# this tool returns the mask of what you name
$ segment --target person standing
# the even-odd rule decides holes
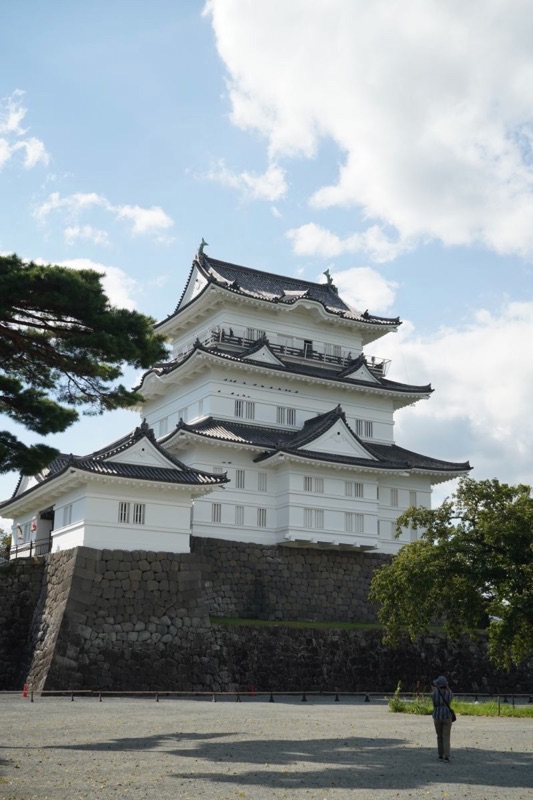
[[[441,675],[432,682],[435,688],[432,693],[433,713],[432,715],[437,736],[438,754],[439,759],[449,762],[450,758],[450,744],[452,721],[452,712],[450,705],[453,695],[449,687],[447,678]]]

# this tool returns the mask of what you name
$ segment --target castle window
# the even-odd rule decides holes
[[[250,401],[235,400],[235,416],[240,418],[255,419],[255,403]]]
[[[118,523],[129,524],[130,518],[130,502],[119,502],[118,519]]]
[[[396,507],[398,507],[399,504],[398,489],[391,489],[391,506]]]
[[[267,509],[265,508],[258,508],[257,511],[257,526],[260,527],[266,527],[267,523]]]
[[[364,515],[359,513],[347,512],[345,514],[345,531],[351,533],[363,533],[364,529]]]
[[[213,466],[212,471],[215,474],[223,474],[224,472],[224,471],[223,467],[219,466]]]
[[[362,498],[364,495],[364,484],[360,482],[345,481],[345,496],[348,497]]]
[[[320,509],[314,509],[304,508],[304,527],[307,528],[324,529],[324,511]]]
[[[278,424],[284,425],[295,426],[296,424],[296,410],[292,408],[281,407],[277,407],[276,416],[276,420]]]
[[[251,328],[246,328],[246,338],[254,341],[261,338],[266,335],[264,330],[257,329]]]
[[[162,436],[166,434],[168,430],[168,417],[163,417],[163,418],[159,420],[159,436]]]
[[[244,489],[245,487],[245,470],[241,469],[237,469],[236,472],[236,488],[240,489]]]
[[[267,490],[267,483],[268,477],[266,472],[259,472],[258,475],[258,491],[261,491],[266,492]]]
[[[310,476],[304,476],[304,491],[309,492],[313,492],[317,494],[324,494],[324,479],[320,477],[314,478]]]
[[[410,506],[417,506],[417,495],[416,491],[411,490],[409,493],[409,502]]]
[[[211,521],[214,523],[221,523],[221,503],[212,503],[211,508]]]
[[[373,438],[373,422],[368,420],[356,419],[355,422],[355,431],[358,436],[362,438]]]
[[[242,526],[244,525],[244,506],[235,506],[235,525]]]
[[[328,356],[332,356],[336,358],[341,358],[341,347],[340,345],[325,343],[325,354]]]
[[[145,509],[146,507],[144,503],[133,503],[133,516],[132,523],[135,525],[145,525]]]
[[[72,504],[67,504],[63,509],[63,526],[65,526],[71,524],[72,520]]]

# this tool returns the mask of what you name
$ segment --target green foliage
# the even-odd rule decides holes
[[[393,696],[389,699],[388,706],[389,710],[394,713],[404,713],[424,715],[431,714],[433,709],[431,699],[424,695],[420,695],[413,700],[406,700],[401,697],[401,682],[399,682]]]
[[[11,539],[11,535],[7,533],[2,529],[0,529],[0,561],[8,561],[10,556]]]
[[[398,535],[402,526],[408,526],[422,531],[420,540],[404,546],[390,564],[377,571],[371,584],[370,599],[380,604],[378,615],[386,630],[386,642],[397,644],[403,633],[413,640],[435,623],[441,623],[449,636],[453,638],[465,633],[476,635],[480,627],[488,628],[490,658],[497,666],[508,668],[512,662],[518,664],[533,653],[533,503],[530,486],[501,484],[496,480],[475,481],[466,477],[460,482],[456,494],[436,509],[410,508],[398,520]]]
[[[151,319],[137,312],[113,307],[101,287],[101,275],[91,270],[76,270],[52,265],[44,266],[24,262],[15,255],[0,258],[0,412],[34,432],[43,435],[65,431],[78,417],[77,407],[83,407],[85,413],[100,413],[110,409],[130,407],[140,400],[142,396],[115,382],[121,377],[123,364],[146,369],[166,356],[162,338],[154,334]],[[11,433],[0,430],[0,473],[15,469],[27,474],[38,472],[58,453],[46,444],[27,446]]]

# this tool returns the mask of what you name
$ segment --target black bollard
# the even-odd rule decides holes
[[[74,693],[72,690],[71,695],[71,702],[74,702]]]
[[[30,693],[30,702],[33,703],[34,701],[34,696],[33,689]]]
[[[102,702],[102,694],[103,693],[99,692],[99,702]]]
[[[340,700],[338,692],[337,692],[335,696],[335,702],[339,702]]]
[[[307,702],[307,699],[305,691],[302,696],[302,702]]]
[[[366,703],[370,702],[370,698],[368,693],[367,695],[366,693],[364,702]]]
[[[239,691],[237,694],[236,702],[241,702],[241,698],[240,693]]]
[[[216,695],[213,691],[212,700],[213,703],[217,702]]]
[[[156,702],[159,702],[159,694],[157,691],[155,697]]]
[[[275,702],[273,695],[273,694],[271,691],[269,702],[273,703],[274,702]]]

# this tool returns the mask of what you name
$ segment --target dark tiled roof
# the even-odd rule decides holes
[[[394,326],[401,324],[399,318],[391,318],[372,315],[366,311],[361,313],[352,308],[339,297],[335,288],[327,283],[315,283],[262,271],[221,261],[204,254],[196,254],[193,267],[197,267],[210,283],[215,284],[237,294],[271,302],[291,305],[304,298],[318,302],[330,313],[373,325]],[[179,311],[184,292],[174,312],[169,318]]]
[[[294,429],[287,430],[279,428],[274,428],[209,417],[197,423],[191,424],[180,422],[173,431],[159,441],[163,444],[171,439],[177,432],[182,431],[208,438],[227,442],[264,448],[277,448],[294,434]]]
[[[180,423],[172,433],[168,434],[162,442],[170,440],[176,432],[183,431],[210,439],[260,448],[266,448],[265,452],[253,459],[258,462],[269,458],[277,453],[286,453],[317,460],[396,470],[405,470],[418,469],[439,472],[463,472],[471,469],[469,462],[449,462],[418,454],[395,445],[380,444],[358,438],[348,426],[354,437],[370,455],[368,459],[301,449],[326,431],[339,419],[344,419],[344,413],[339,405],[335,409],[308,420],[300,430],[267,427],[210,417],[194,424]]]
[[[144,374],[138,387],[142,386],[142,382],[146,376],[153,372],[160,375],[165,375],[179,368],[199,351],[218,357],[226,361],[256,365],[262,368],[286,374],[300,375],[306,377],[313,377],[353,386],[381,388],[389,391],[410,394],[426,394],[434,391],[430,384],[419,386],[393,381],[376,375],[376,383],[350,377],[344,377],[346,373],[356,367],[356,362],[366,363],[363,355],[356,359],[352,365],[340,371],[325,367],[316,367],[311,364],[286,361],[280,354],[273,352],[273,356],[284,365],[280,366],[248,357],[269,343],[263,337],[250,348],[237,353],[228,352],[218,347],[207,347],[197,340],[192,351],[183,357],[169,362],[162,362]]]
[[[196,485],[200,486],[224,484],[229,481],[226,476],[207,472],[187,466],[167,452],[156,441],[152,430],[145,421],[138,428],[106,447],[85,456],[78,456],[62,454],[51,462],[48,473],[34,486],[16,496],[16,492],[20,485],[20,478],[14,493],[10,499],[0,504],[0,508],[30,493],[44,484],[55,479],[71,469],[81,470],[88,473],[132,479],[186,485]],[[155,449],[161,453],[168,462],[174,466],[162,467],[105,460],[126,450],[142,438],[148,438]]]

